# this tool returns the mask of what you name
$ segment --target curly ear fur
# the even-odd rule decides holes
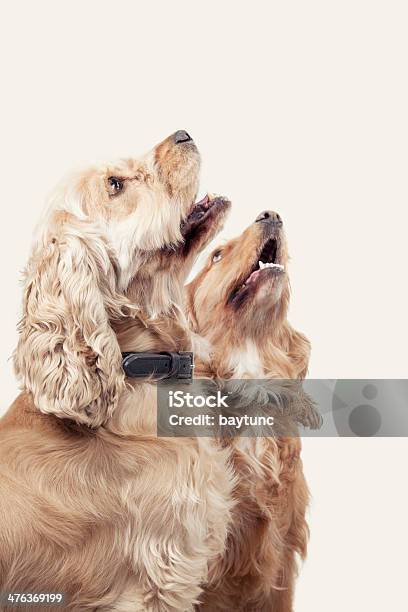
[[[61,225],[53,236],[49,231],[46,238],[36,248],[30,260],[26,274],[22,319],[19,326],[20,337],[14,357],[16,371],[26,389],[33,394],[35,404],[43,413],[52,413],[59,417],[69,418],[92,427],[100,426],[113,412],[124,384],[124,377],[121,367],[121,352],[114,332],[110,325],[110,319],[120,318],[127,301],[115,292],[116,281],[115,272],[107,247],[95,227],[88,223],[73,218]]]
[[[311,346],[309,341],[304,334],[294,329],[287,323],[286,328],[288,347],[288,355],[294,369],[294,377],[304,379],[306,376],[308,370],[311,348]]]

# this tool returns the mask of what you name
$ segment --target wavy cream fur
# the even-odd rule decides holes
[[[210,440],[160,439],[156,436],[156,386],[143,382],[125,380],[120,366],[122,350],[190,350],[190,336],[181,308],[182,285],[196,253],[193,244],[185,255],[179,222],[187,216],[197,191],[199,156],[194,144],[177,145],[171,136],[144,157],[96,167],[74,176],[57,191],[41,223],[26,272],[23,311],[15,362],[23,391],[0,422],[0,592],[64,592],[67,598],[63,609],[77,611],[191,612],[202,594],[211,561],[224,551],[233,502],[231,494],[235,482],[229,464],[229,450],[216,447]],[[109,176],[123,177],[125,190],[112,196]]]

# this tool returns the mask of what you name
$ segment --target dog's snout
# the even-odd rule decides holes
[[[193,141],[190,135],[184,130],[178,130],[174,135],[174,142],[177,144]]]
[[[260,222],[269,223],[276,225],[280,227],[283,223],[281,218],[279,214],[276,212],[268,210],[261,212],[257,217],[255,221],[256,223]]]

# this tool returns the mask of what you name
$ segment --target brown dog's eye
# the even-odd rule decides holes
[[[123,180],[116,177],[109,177],[108,182],[110,195],[115,195],[120,192],[123,188],[124,182]]]
[[[222,258],[222,252],[223,251],[219,250],[214,253],[212,258],[212,262],[215,263],[219,262]]]

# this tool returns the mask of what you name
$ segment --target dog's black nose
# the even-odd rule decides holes
[[[258,215],[255,222],[258,222],[271,223],[278,226],[282,226],[282,220],[280,216],[277,212],[271,211],[264,211]]]
[[[192,141],[192,139],[188,133],[184,130],[178,130],[174,135],[174,140],[176,144]]]

